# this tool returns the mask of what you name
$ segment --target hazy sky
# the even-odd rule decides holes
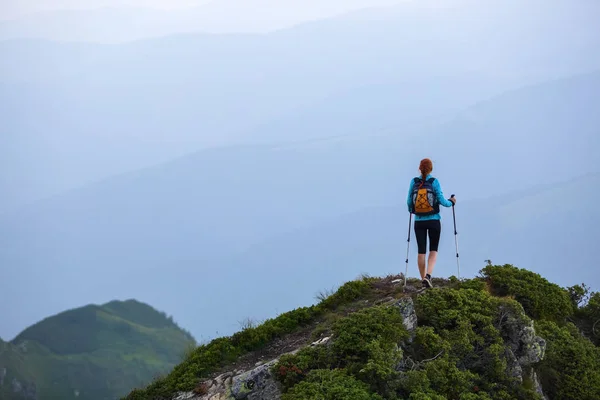
[[[162,9],[174,9],[200,5],[208,2],[211,0],[83,0],[8,0],[0,2],[0,17],[4,19],[13,18],[24,14],[41,11],[64,9],[91,9],[101,7],[116,7],[120,6],[137,7],[146,7]]]
[[[0,2],[0,19],[12,19],[27,14],[43,11],[73,9],[93,9],[103,7],[138,7],[171,10],[193,7],[213,2],[224,2],[232,0],[84,0],[6,0]],[[255,5],[264,9],[281,8],[282,2],[290,4],[290,9],[296,12],[299,6],[310,10],[321,9],[325,15],[332,8],[350,10],[367,6],[376,6],[399,3],[406,0],[301,0],[247,0]],[[232,3],[237,5],[234,10],[238,8],[240,3],[234,0]]]
[[[118,43],[160,36],[193,32],[216,33],[264,33],[289,27],[304,22],[323,19],[369,7],[385,7],[401,3],[407,0],[173,0],[92,0],[79,2],[75,0],[11,0],[0,3],[0,40],[32,38],[60,41],[77,41],[101,43]]]

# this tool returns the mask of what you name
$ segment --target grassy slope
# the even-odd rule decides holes
[[[288,312],[254,327],[248,327],[230,337],[219,338],[199,347],[169,374],[145,388],[133,391],[125,398],[129,400],[170,398],[177,391],[199,388],[202,382],[223,371],[253,365],[252,360],[274,355],[268,350],[281,349],[287,338],[293,336],[296,344],[303,331],[305,344],[325,334],[333,333],[333,344],[326,352],[310,348],[295,355],[283,357],[273,370],[284,385],[286,399],[320,398],[327,399],[385,398],[394,399],[536,399],[531,380],[526,375],[523,384],[514,383],[506,372],[505,346],[507,338],[501,308],[515,309],[523,320],[534,320],[537,331],[547,342],[546,358],[534,366],[550,399],[592,399],[600,397],[600,350],[578,330],[572,322],[574,315],[598,314],[599,302],[589,302],[595,308],[582,312],[586,307],[573,299],[573,288],[563,288],[548,281],[538,274],[508,265],[485,267],[480,278],[458,281],[453,276],[450,280],[434,279],[435,289],[420,294],[403,292],[401,284],[391,284],[392,277],[359,279],[347,283],[330,296],[322,296],[318,304]],[[409,345],[403,344],[400,354],[393,350],[397,340],[407,337],[394,317],[378,305],[408,295],[413,297],[419,322],[415,341]],[[393,372],[398,356],[411,363],[411,371]],[[409,287],[419,283],[414,280],[409,280]]]
[[[4,365],[10,373],[7,377],[15,377],[22,382],[35,382],[40,400],[72,397],[77,390],[82,398],[91,399],[114,398],[125,394],[134,387],[148,383],[156,376],[174,367],[181,359],[186,349],[194,342],[192,337],[163,314],[142,303],[130,300],[125,302],[112,302],[102,306],[90,305],[61,313],[45,319],[25,330],[10,343],[4,343],[5,350],[0,355],[0,364]]]

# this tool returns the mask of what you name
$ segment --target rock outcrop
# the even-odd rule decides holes
[[[399,311],[403,318],[403,322],[405,327],[410,334],[411,335],[409,340],[412,341],[414,337],[414,331],[417,326],[417,316],[415,310],[413,299],[410,297],[404,297],[393,304],[399,309]]]
[[[507,373],[521,383],[527,371],[531,380],[533,381],[537,391],[545,400],[546,397],[542,390],[540,382],[535,372],[531,367],[536,363],[540,362],[544,358],[546,347],[546,341],[535,333],[534,324],[532,320],[526,316],[522,308],[516,309],[512,307],[502,306],[500,310],[501,317],[499,323],[502,334],[506,347],[505,354],[507,361]]]
[[[202,382],[199,386],[197,392],[187,392],[179,393],[172,400],[279,400],[281,397],[281,389],[280,385],[271,372],[271,367],[277,363],[279,358],[264,363],[260,363],[253,369],[246,371],[237,371],[224,373],[210,380]],[[310,344],[310,346],[320,346],[325,345],[330,342],[331,337],[324,337]],[[295,354],[301,349],[299,348],[283,354]]]
[[[247,371],[241,371],[227,372],[218,376],[211,380],[203,382],[199,385],[199,389],[194,392],[188,392],[180,393],[172,400],[277,400],[281,398],[281,389],[279,384],[275,379],[270,370],[272,366],[278,362],[279,357]],[[285,354],[294,354],[297,350]]]

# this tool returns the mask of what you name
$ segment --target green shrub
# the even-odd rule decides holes
[[[414,340],[409,350],[411,359],[417,367],[410,371],[410,379],[401,383],[406,398],[417,387],[425,393],[436,393],[452,398],[459,398],[461,391],[471,392],[481,398],[488,396],[494,399],[522,399],[537,398],[530,391],[521,386],[507,374],[507,362],[505,356],[505,345],[500,328],[501,310],[508,308],[518,315],[524,313],[522,308],[515,300],[497,298],[482,290],[460,288],[429,291],[417,298],[415,306],[420,326],[416,329]],[[511,396],[505,397],[508,392]]]
[[[592,344],[589,340],[581,336],[574,324],[568,323],[563,328],[550,321],[539,321],[535,323],[538,334],[546,339],[547,345],[545,357],[539,365],[538,371],[542,385],[546,394],[551,398],[566,400],[585,400],[600,399],[600,349]]]
[[[583,334],[591,340],[596,346],[600,345],[600,292],[592,292],[589,296],[588,303],[576,310],[574,321]]]
[[[427,394],[423,392],[412,392],[408,398],[410,400],[446,400],[448,399],[444,396],[439,395],[434,393],[430,394]]]
[[[309,372],[305,380],[292,387],[288,392],[282,395],[282,400],[305,400],[309,399],[330,400],[383,400],[381,396],[371,393],[367,385],[348,374],[344,370],[338,369],[331,370],[327,369],[317,369]]]
[[[459,400],[492,400],[492,399],[488,394],[484,392],[485,393],[464,393],[460,395]]]
[[[486,290],[486,281],[482,279],[468,279],[470,280],[461,281],[458,286],[458,288],[463,289],[472,289],[478,291],[482,291]]]
[[[513,296],[523,307],[528,315],[534,319],[545,319],[557,322],[562,322],[575,311],[571,297],[568,291],[555,284],[550,282],[536,273],[507,264],[502,266],[487,266],[480,271],[486,277],[491,287],[492,293],[497,296]]]
[[[335,361],[328,346],[310,346],[302,349],[294,354],[285,354],[280,357],[278,362],[272,367],[272,371],[276,379],[280,381],[283,385],[283,391],[285,391],[299,382],[313,369],[326,369],[335,363]]]
[[[409,336],[403,324],[403,318],[396,307],[374,306],[351,314],[335,322],[332,329],[335,339],[332,345],[333,357],[343,366],[347,367],[352,371],[358,371],[367,363],[377,347],[391,349]]]
[[[402,317],[396,307],[376,306],[358,311],[335,321],[332,326],[333,338],[332,343],[323,346],[307,347],[292,355],[283,355],[273,368],[276,379],[283,383],[284,391],[298,384],[313,370],[322,369],[344,368],[349,374],[369,385],[372,390],[378,390],[384,393],[388,390],[386,382],[391,379],[397,374],[395,369],[402,357],[402,352],[397,344],[409,337],[408,333],[404,327]]]
[[[418,369],[408,371],[404,373],[399,382],[398,390],[400,398],[419,399],[442,399],[457,398],[462,393],[466,393],[471,392],[477,378],[477,375],[467,371],[462,371],[453,363],[448,360],[448,356],[427,362]]]
[[[420,326],[415,329],[415,333],[412,345],[410,346],[411,356],[415,359],[430,359],[435,357],[439,354],[449,352],[451,348],[451,344],[447,341],[441,338],[435,331],[433,327],[429,326]]]

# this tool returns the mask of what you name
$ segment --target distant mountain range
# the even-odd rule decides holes
[[[520,87],[600,69],[600,43],[595,16],[600,12],[598,2],[586,0],[521,1],[451,1],[441,9],[438,1],[408,2],[390,8],[362,10],[334,18],[312,22],[268,34],[181,34],[117,45],[105,45],[18,39],[0,42],[0,192],[9,194],[0,198],[0,213],[113,175],[161,163],[208,147],[293,141],[360,133],[393,132],[408,138],[419,134],[419,129],[450,120],[458,112],[478,102]]]
[[[114,399],[124,395],[136,387],[147,385],[157,376],[168,372],[182,360],[195,341],[191,335],[177,326],[170,317],[146,304],[133,300],[111,302],[101,305],[90,305],[66,311],[44,319],[21,332],[15,339],[9,342],[0,342],[0,397],[6,400],[26,399],[49,400],[81,397],[87,399]]]
[[[125,295],[148,299],[161,308],[177,310],[177,317],[198,337],[235,329],[235,322],[249,315],[267,316],[276,307],[289,308],[309,300],[304,296],[365,271],[380,273],[403,271],[408,216],[404,205],[409,181],[417,172],[418,161],[425,155],[434,159],[434,175],[438,177],[447,196],[455,192],[459,201],[457,208],[464,275],[474,275],[485,259],[503,257],[530,269],[544,268],[549,279],[600,284],[595,277],[584,275],[594,256],[586,250],[597,231],[598,214],[591,207],[580,213],[578,199],[594,199],[598,194],[597,174],[572,184],[559,183],[590,172],[599,172],[596,163],[600,140],[600,117],[593,106],[600,103],[600,71],[523,88],[485,101],[460,113],[449,122],[438,127],[424,129],[411,138],[392,132],[370,135],[352,135],[287,144],[227,147],[203,151],[162,165],[122,175],[51,198],[0,219],[0,264],[10,266],[0,284],[0,302],[19,302],[34,292],[41,301],[18,310],[6,310],[1,325],[3,332],[68,305],[70,300],[52,297],[56,291],[77,290],[98,301]],[[439,274],[455,274],[455,263],[449,210],[445,210]],[[544,192],[531,192],[540,185],[547,185]],[[167,294],[160,289],[165,285],[175,289]],[[222,303],[216,312],[213,301]]]

